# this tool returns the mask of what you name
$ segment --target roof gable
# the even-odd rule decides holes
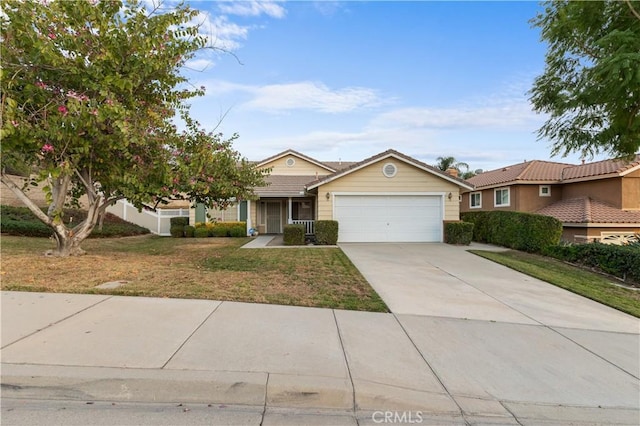
[[[304,162],[312,165],[324,172],[323,174],[328,174],[336,172],[336,169],[326,164],[291,149],[286,150],[273,156],[267,158],[257,163],[256,167],[261,168],[265,168],[279,160],[285,157],[294,157]]]
[[[394,158],[445,180],[455,184],[460,187],[470,190],[474,188],[472,185],[460,178],[449,175],[442,171],[436,168],[392,149],[383,152],[366,159],[360,162],[355,163],[344,169],[330,175],[324,177],[308,185],[306,189],[310,190],[318,187],[352,173],[379,161],[389,158]]]

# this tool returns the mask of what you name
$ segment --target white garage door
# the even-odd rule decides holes
[[[336,195],[334,208],[335,218],[339,223],[339,242],[442,242],[442,198],[438,196],[396,195]]]

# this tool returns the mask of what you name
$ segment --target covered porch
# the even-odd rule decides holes
[[[288,197],[286,198],[262,198],[255,201],[257,208],[256,222],[255,226],[260,234],[282,234],[286,224],[297,224],[304,225],[306,234],[310,235],[314,234],[315,216],[315,199],[312,197]]]

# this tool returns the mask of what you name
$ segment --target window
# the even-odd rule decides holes
[[[503,207],[510,206],[510,189],[508,188],[500,188],[494,190],[495,198],[495,207]]]
[[[470,208],[481,208],[482,206],[482,193],[480,192],[474,192],[470,194]]]
[[[550,197],[551,195],[551,186],[549,185],[540,185],[539,188],[539,196],[544,197]]]

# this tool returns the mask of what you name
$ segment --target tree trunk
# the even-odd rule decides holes
[[[54,235],[56,242],[56,249],[50,250],[46,252],[46,255],[51,256],[62,257],[77,256],[86,254],[85,250],[80,247],[81,240],[73,236],[67,235],[61,235],[57,232],[55,232]]]
[[[56,248],[46,252],[45,255],[64,257],[81,255],[86,253],[80,246],[83,240],[89,236],[97,223],[100,213],[106,210],[108,203],[104,201],[104,197],[94,192],[88,193],[89,205],[86,219],[71,229],[64,225],[60,217],[52,217],[42,212],[38,206],[14,183],[3,174],[1,174],[0,179],[32,212],[35,216],[52,229],[56,243]],[[61,211],[64,200],[64,195],[70,181],[70,177],[54,180],[52,185],[56,189],[52,191],[54,199],[49,209],[51,215],[57,214],[58,210]]]

